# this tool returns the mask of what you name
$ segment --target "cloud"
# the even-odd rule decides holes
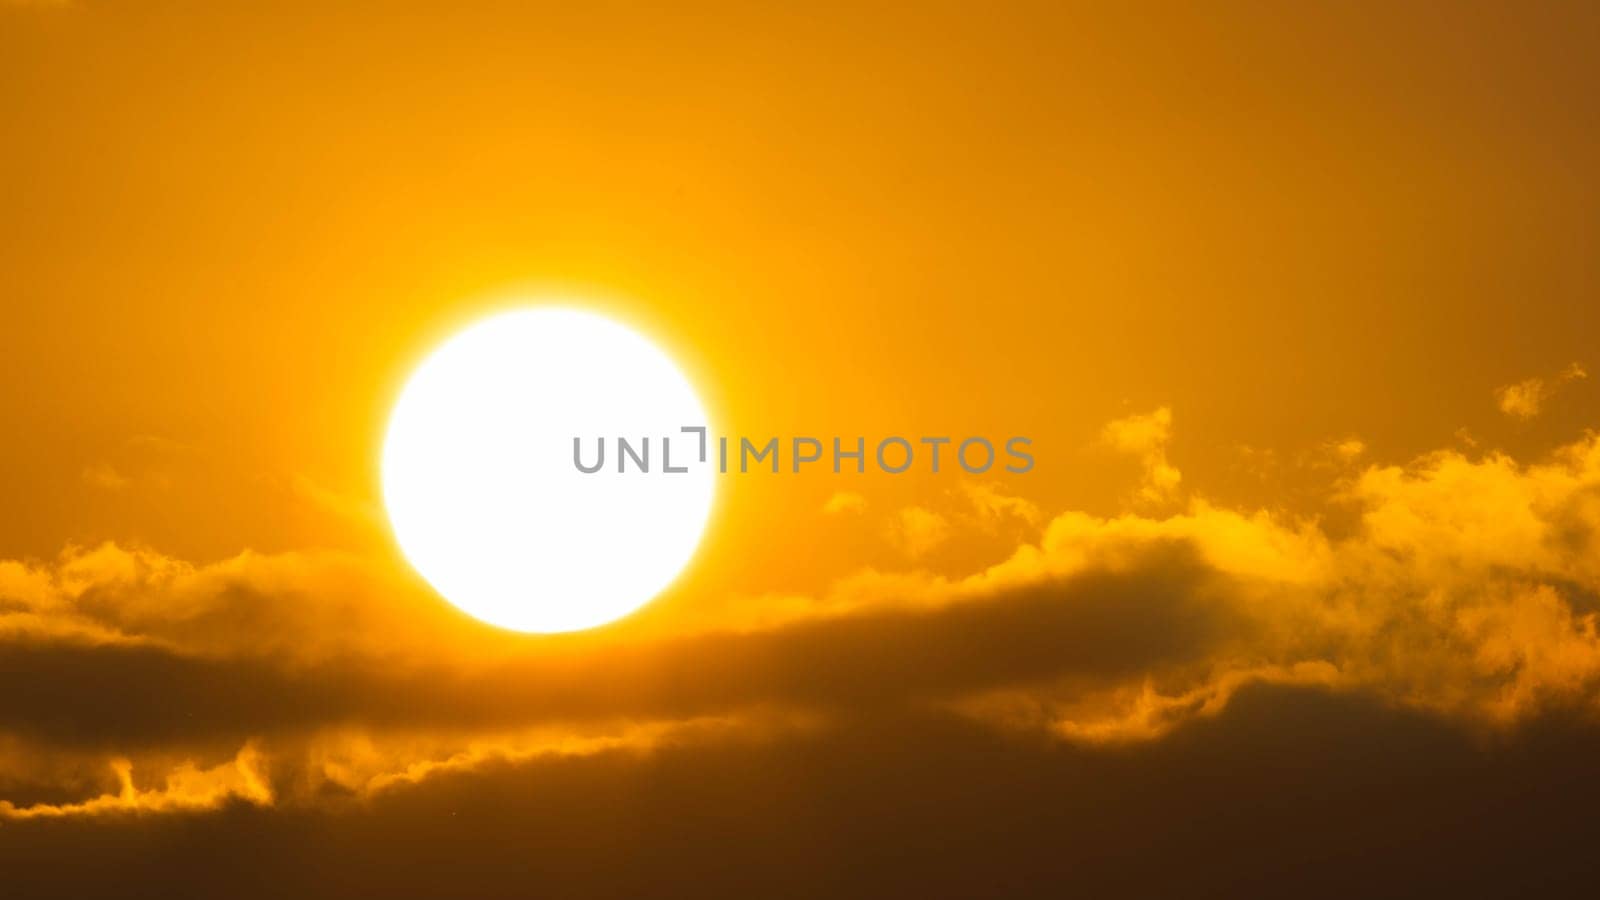
[[[114,759],[110,765],[119,785],[116,791],[78,802],[36,804],[21,806],[0,799],[0,820],[17,820],[202,810],[214,809],[234,799],[257,804],[271,804],[273,795],[263,768],[261,756],[254,744],[246,744],[230,762],[202,770],[187,761],[167,774],[163,786],[144,790],[135,787],[132,763],[126,759]]]
[[[132,483],[131,479],[106,462],[99,462],[86,467],[82,473],[82,479],[85,484],[108,491],[117,492],[124,490]]]
[[[1210,571],[1235,579],[1226,601],[1251,637],[1237,647],[1214,647],[1201,665],[1184,672],[1153,673],[1143,682],[1097,698],[1075,693],[1055,701],[1035,690],[1039,720],[1066,733],[1116,732],[1119,720],[1137,724],[1154,702],[1199,715],[1215,704],[1187,702],[1199,697],[1225,697],[1238,679],[1327,683],[1490,724],[1515,722],[1556,704],[1590,705],[1600,672],[1595,599],[1600,593],[1600,438],[1591,436],[1538,465],[1524,466],[1500,454],[1473,458],[1451,450],[1430,454],[1407,466],[1370,466],[1342,492],[1360,511],[1360,527],[1348,537],[1332,539],[1313,522],[1288,521],[1265,513],[1245,514],[1194,502],[1186,513],[1161,519],[1127,516],[1105,521],[1073,513],[1055,519],[1037,550],[1025,551],[990,575],[1014,579],[1089,566],[1125,566],[1133,548],[1174,539],[1194,549]]]
[[[473,634],[475,626],[434,598],[392,561],[327,550],[262,554],[249,552],[200,566],[145,548],[108,543],[92,548],[69,546],[52,562],[0,561],[0,633],[25,630],[44,640],[72,643],[136,644],[166,648],[187,656],[289,659],[307,662],[331,658],[439,657]]]
[[[1330,444],[1329,448],[1334,456],[1339,460],[1346,463],[1354,461],[1366,453],[1367,447],[1365,443],[1358,438],[1352,437]]]
[[[1112,449],[1135,456],[1143,468],[1142,482],[1136,497],[1143,502],[1153,504],[1165,502],[1176,494],[1181,478],[1181,472],[1168,461],[1166,450],[1171,437],[1172,413],[1169,407],[1161,407],[1150,413],[1133,415],[1110,422],[1101,431],[1101,441]]]
[[[839,491],[830,496],[824,505],[823,512],[830,515],[847,514],[858,514],[866,510],[866,499],[857,493],[846,491]]]
[[[168,491],[192,476],[195,472],[217,468],[215,457],[198,447],[151,434],[137,434],[109,448],[105,457],[93,461],[84,467],[80,475],[81,481],[89,487],[112,493],[126,493],[132,491],[155,493]]]
[[[1587,378],[1587,371],[1581,364],[1574,362],[1557,375],[1549,379],[1533,377],[1497,389],[1495,393],[1498,407],[1506,415],[1525,420],[1536,417],[1541,411],[1545,403],[1566,383]]]
[[[207,753],[195,747],[180,759],[158,748],[101,761],[87,754],[30,774],[24,766],[9,775],[13,787],[46,778],[76,784],[102,783],[107,772],[113,781],[86,799],[42,800],[26,804],[0,799],[0,821],[51,818],[122,817],[130,815],[206,811],[241,802],[259,806],[318,806],[364,800],[434,778],[550,759],[621,753],[641,754],[683,744],[702,745],[803,732],[812,725],[806,718],[753,711],[744,715],[691,717],[680,720],[625,720],[498,730],[378,729],[336,724],[300,735],[284,734],[270,740],[250,739],[232,756],[208,767],[192,758]],[[48,745],[13,745],[12,753],[42,756]],[[142,788],[134,777],[138,772],[150,786]]]
[[[864,573],[837,588],[833,616],[816,611],[759,631],[728,631],[609,643],[547,641],[499,658],[439,657],[429,661],[194,657],[158,646],[0,646],[0,675],[8,681],[41,685],[38,691],[0,694],[0,729],[63,746],[114,747],[236,742],[257,735],[311,732],[353,720],[381,730],[488,730],[626,719],[683,719],[769,708],[837,713],[941,700],[964,692],[1069,675],[1093,680],[1129,676],[1167,660],[1188,658],[1214,642],[1227,625],[1207,607],[1208,590],[1185,582],[1207,576],[1181,547],[1162,547],[1129,573],[1091,572],[1012,585]]]
[[[292,492],[315,508],[364,530],[379,531],[384,527],[385,518],[383,513],[374,502],[329,489],[304,474],[296,474],[289,479],[289,485]]]
[[[208,773],[248,745],[270,761],[265,782],[275,798],[347,795],[531,759],[551,749],[694,744],[771,731],[764,723],[802,721],[832,728],[862,719],[941,711],[1001,732],[1089,746],[1154,743],[1227,713],[1238,697],[1266,686],[1356,694],[1488,733],[1510,733],[1567,709],[1593,714],[1600,671],[1600,436],[1591,435],[1530,465],[1496,453],[1438,450],[1407,463],[1337,470],[1328,501],[1350,512],[1354,524],[1330,534],[1317,519],[1219,505],[1194,495],[1180,511],[1102,516],[1072,510],[1042,522],[1000,562],[962,576],[863,569],[816,596],[751,597],[735,619],[697,621],[676,631],[626,629],[544,639],[509,635],[471,623],[419,588],[392,563],[335,553],[244,554],[204,566],[121,545],[69,549],[53,562],[0,562],[0,681],[34,687],[0,694],[0,733],[33,749],[0,755],[0,783],[39,793],[41,803],[115,810],[126,788],[81,792],[111,757],[130,760],[142,772]],[[1026,523],[1032,510],[995,491],[963,491],[980,509]],[[950,522],[927,510],[901,523],[928,548]],[[187,791],[226,806],[246,795]],[[12,811],[35,806],[7,788]],[[81,760],[66,772],[39,759]]]
[[[1089,744],[1031,740],[928,712],[881,714],[767,739],[664,743],[645,753],[628,746],[437,770],[414,783],[331,805],[229,801],[215,809],[0,822],[0,867],[10,896],[118,897],[146,884],[176,896],[210,896],[223,883],[234,897],[332,897],[367,891],[389,897],[484,896],[744,896],[753,891],[790,896],[1060,896],[1064,889],[1103,895],[1273,896],[1287,884],[1308,897],[1339,897],[1362,891],[1401,895],[1511,896],[1535,886],[1541,895],[1585,896],[1592,868],[1586,824],[1600,799],[1591,771],[1600,731],[1560,721],[1513,744],[1488,745],[1453,723],[1361,696],[1315,688],[1258,686],[1242,688],[1226,709],[1149,742]]]
[[[888,539],[910,559],[923,558],[951,536],[951,525],[943,515],[921,506],[912,506],[900,510],[891,520],[887,532]]]
[[[1037,525],[1045,518],[1042,510],[1035,504],[1027,499],[1009,494],[996,485],[972,481],[962,481],[960,490],[971,506],[980,523],[984,525],[990,525],[1010,519],[1018,520],[1029,525]]]

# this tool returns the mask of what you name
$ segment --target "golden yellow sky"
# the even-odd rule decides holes
[[[1592,722],[1600,673],[1600,412],[1596,252],[1600,15],[1580,4],[825,4],[47,3],[0,2],[0,795],[0,867],[99,850],[149,881],[259,865],[238,848],[264,841],[286,884],[347,895],[397,842],[435,848],[438,871],[473,866],[481,893],[625,894],[654,877],[750,896],[755,882],[709,875],[721,840],[729,872],[801,871],[799,895],[917,892],[896,853],[949,858],[917,870],[933,884],[993,887],[978,862],[1096,886],[1124,860],[1170,851],[1217,889],[1251,884],[1220,843],[1193,845],[1156,823],[1195,817],[1220,801],[1178,773],[1223,770],[1221,795],[1258,799],[1238,838],[1286,861],[1331,844],[1356,857],[1414,833],[1339,839],[1363,808],[1469,846],[1491,837],[1448,829],[1501,801],[1549,824],[1582,819],[1513,787],[1600,747]],[[511,636],[462,617],[418,580],[395,549],[381,508],[377,459],[388,413],[408,373],[450,332],[507,304],[555,299],[605,312],[652,336],[689,372],[719,426],[730,435],[1029,435],[1037,464],[1028,474],[726,476],[696,561],[668,593],[628,621],[560,639]],[[22,897],[93,893],[92,878],[31,868]],[[1276,835],[1283,795],[1306,796],[1304,844]],[[1432,844],[1414,849],[1417,878],[1468,875]],[[1101,850],[1057,858],[1050,835],[1091,846],[1094,821],[1110,822]],[[452,836],[420,823],[457,808],[479,817]],[[327,836],[346,868],[299,843],[297,828]],[[956,826],[1012,820],[1029,841]],[[707,811],[680,839],[658,835],[693,810]],[[563,851],[612,873],[588,882]],[[1415,794],[1385,793],[1378,784],[1420,778]],[[917,822],[943,827],[950,845],[917,836]],[[1150,798],[1121,807],[1108,786]],[[1247,762],[1294,757],[1293,772]]]

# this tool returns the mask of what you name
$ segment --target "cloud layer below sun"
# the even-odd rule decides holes
[[[1129,513],[1108,518],[1070,511],[1047,518],[1028,502],[975,483],[962,492],[965,514],[896,513],[890,540],[947,540],[1005,519],[1030,536],[995,564],[959,577],[915,568],[857,571],[820,596],[743,597],[673,631],[532,639],[487,632],[424,595],[390,563],[337,553],[246,554],[202,566],[119,544],[69,549],[51,563],[0,562],[0,666],[8,683],[31,686],[0,697],[0,819],[84,817],[206,809],[237,802],[263,806],[340,804],[490,764],[747,741],[776,741],[913,710],[954,716],[995,731],[1094,747],[1153,741],[1224,710],[1242,688],[1265,683],[1360,695],[1489,733],[1510,731],[1553,710],[1591,712],[1600,671],[1600,436],[1591,434],[1531,464],[1498,453],[1432,452],[1402,465],[1347,465],[1330,471],[1322,517],[1227,507],[1184,493],[1166,448],[1174,417],[1162,410],[1107,426],[1105,441],[1137,457],[1147,470]]]

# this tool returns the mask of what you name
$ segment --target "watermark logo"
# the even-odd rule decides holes
[[[888,474],[901,474],[915,469],[935,473],[956,469],[975,475],[991,472],[998,467],[1011,474],[1025,474],[1035,467],[1030,438],[1015,436],[996,441],[980,435],[956,440],[947,436],[908,437],[892,435],[870,443],[865,436],[820,438],[811,436],[771,437],[758,441],[747,437],[716,436],[716,472],[795,474],[830,466],[833,473],[878,471]],[[619,473],[680,474],[689,472],[692,465],[710,465],[712,440],[705,426],[682,426],[675,445],[672,436],[661,436],[654,445],[660,453],[653,461],[651,437],[572,437],[572,462],[578,471],[590,475],[609,469]],[[679,462],[674,462],[675,447]]]

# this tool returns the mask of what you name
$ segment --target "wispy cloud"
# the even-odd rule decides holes
[[[1548,378],[1532,377],[1497,389],[1495,394],[1499,411],[1515,418],[1527,420],[1538,416],[1543,409],[1546,402],[1556,394],[1561,387],[1570,382],[1587,378],[1588,373],[1581,364],[1574,362],[1556,375]]]
[[[823,506],[823,512],[830,515],[849,514],[858,514],[864,511],[867,505],[865,498],[857,492],[840,491],[832,494]]]
[[[1158,504],[1172,499],[1176,494],[1182,479],[1181,472],[1168,461],[1167,447],[1171,437],[1173,418],[1170,407],[1161,407],[1148,414],[1137,414],[1110,422],[1102,429],[1101,439],[1104,444],[1120,452],[1130,454],[1140,461],[1143,471],[1142,481],[1137,494],[1138,499],[1148,504]]]
[[[261,754],[254,743],[245,745],[231,761],[203,770],[188,761],[166,773],[163,786],[141,790],[135,786],[132,762],[124,758],[113,759],[109,765],[119,784],[115,791],[76,802],[18,805],[0,798],[0,820],[86,817],[216,809],[225,803],[236,800],[261,805],[271,804],[273,794]]]

